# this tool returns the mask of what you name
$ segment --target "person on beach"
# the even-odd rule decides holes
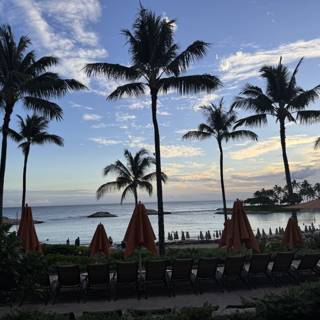
[[[80,245],[80,239],[78,236],[75,241],[75,246],[79,247]]]

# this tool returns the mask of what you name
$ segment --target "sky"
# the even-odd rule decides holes
[[[38,56],[53,55],[61,58],[56,70],[63,77],[74,78],[84,83],[89,90],[69,94],[58,101],[64,111],[63,121],[50,123],[50,131],[63,137],[66,145],[62,148],[54,145],[33,146],[29,159],[27,200],[33,205],[49,205],[119,202],[120,193],[108,194],[99,202],[95,199],[95,192],[99,185],[114,177],[103,177],[102,171],[105,166],[123,157],[123,150],[127,148],[134,152],[143,147],[153,153],[153,133],[149,96],[122,99],[118,101],[107,101],[106,97],[120,83],[100,77],[88,79],[83,71],[84,64],[94,62],[106,62],[130,65],[128,47],[121,33],[122,28],[131,28],[139,7],[139,0],[0,0],[0,23],[10,24],[16,36],[27,35],[32,39],[32,48]],[[316,0],[220,0],[160,0],[143,0],[142,4],[165,18],[176,19],[175,39],[182,50],[195,40],[203,40],[211,44],[205,58],[192,64],[187,74],[209,73],[219,77],[223,83],[222,88],[210,94],[193,94],[182,96],[172,93],[159,96],[158,120],[160,127],[163,171],[170,177],[164,188],[164,201],[207,200],[220,200],[219,153],[216,142],[212,139],[204,141],[186,141],[181,138],[186,131],[194,128],[204,119],[198,107],[212,102],[217,103],[223,96],[226,109],[247,82],[264,87],[264,83],[259,77],[259,68],[266,64],[276,64],[281,56],[291,70],[301,57],[305,57],[297,77],[297,83],[306,90],[320,84],[320,52],[319,21],[320,2]],[[267,127],[254,129],[259,136],[259,142],[245,141],[230,142],[224,146],[225,154],[225,179],[227,198],[231,199],[248,197],[257,189],[285,184],[279,139],[279,128],[272,118]],[[318,123],[311,126],[288,124],[287,129],[288,154],[293,178],[319,182],[319,151],[313,151],[314,140],[320,135]],[[8,149],[7,167],[5,183],[5,206],[15,206],[20,204],[21,194],[23,155],[11,140]],[[15,114],[26,115],[25,111],[21,105],[16,105]],[[154,201],[156,196],[150,197],[140,194],[143,201]],[[11,125],[15,129],[17,119],[13,115]],[[319,110],[319,102],[309,107]],[[238,111],[238,117],[246,115],[243,111]]]

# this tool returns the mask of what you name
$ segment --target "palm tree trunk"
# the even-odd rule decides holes
[[[159,129],[157,119],[157,90],[151,90],[152,114],[152,118],[154,130],[155,155],[156,163],[156,173],[157,191],[158,213],[158,220],[159,250],[159,254],[164,256],[165,252],[165,246],[164,225],[163,202],[162,186],[161,171],[162,173],[161,166],[160,139]]]
[[[220,177],[221,187],[223,203],[223,207],[225,222],[227,219],[227,208],[226,203],[225,190],[224,183],[223,166],[223,151],[221,142],[219,139],[218,143],[220,152]]]
[[[138,203],[137,189],[135,187],[134,192],[135,206],[136,207]]]
[[[0,225],[2,224],[3,214],[3,200],[4,186],[5,170],[6,166],[7,148],[7,142],[9,126],[11,113],[12,113],[12,108],[7,106],[7,110],[5,114],[2,129],[2,143],[1,150],[0,171]]]
[[[25,206],[26,198],[26,183],[27,165],[28,159],[30,148],[30,146],[28,146],[25,151],[24,154],[24,159],[23,176],[23,183],[22,200],[22,204],[21,213]]]
[[[280,120],[280,136],[282,151],[283,160],[285,172],[286,181],[288,190],[289,197],[289,201],[292,202],[293,200],[293,190],[292,186],[291,177],[288,159],[286,149],[286,139],[285,128],[285,124],[284,120]],[[292,211],[292,216],[295,217],[296,217],[296,212],[294,211]]]

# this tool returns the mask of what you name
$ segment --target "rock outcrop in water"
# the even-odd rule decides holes
[[[14,219],[6,217],[3,217],[3,222],[4,224],[17,225],[19,224],[19,220],[18,219]],[[34,224],[39,224],[43,223],[43,221],[35,220],[33,220]]]
[[[88,218],[100,218],[104,217],[102,218],[107,217],[117,217],[117,215],[112,214],[108,212],[104,212],[100,211],[102,212],[96,212],[88,216]]]

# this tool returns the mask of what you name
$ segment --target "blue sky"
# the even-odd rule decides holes
[[[88,85],[89,91],[70,94],[59,101],[64,110],[64,121],[50,125],[51,132],[65,137],[65,147],[47,146],[34,146],[31,151],[28,174],[28,201],[34,205],[86,203],[95,203],[95,189],[107,179],[102,177],[102,167],[122,157],[123,149],[128,148],[133,151],[143,146],[153,151],[153,134],[148,96],[137,99],[132,98],[114,102],[106,101],[106,95],[120,83],[102,78],[88,79],[81,70],[87,62],[105,61],[124,64],[130,63],[125,39],[119,34],[122,28],[131,28],[140,2],[133,0],[76,0],[72,1],[56,0],[0,0],[0,23],[10,23],[17,37],[24,33],[32,38],[34,50],[40,55],[51,54],[60,58],[61,62],[57,69],[62,76],[75,78]],[[257,76],[259,68],[266,63],[276,64],[281,55],[291,69],[301,56],[306,57],[298,75],[298,84],[307,89],[320,83],[320,43],[318,19],[320,4],[317,0],[302,1],[294,0],[271,1],[237,0],[160,1],[144,0],[143,5],[160,15],[177,19],[175,37],[182,50],[194,40],[202,40],[212,43],[208,55],[190,68],[189,73],[210,73],[218,76],[223,82],[223,88],[211,94],[180,96],[172,94],[160,97],[158,118],[160,123],[163,169],[170,177],[164,191],[165,200],[187,200],[220,199],[218,158],[218,150],[214,140],[199,142],[182,141],[181,136],[188,129],[194,128],[203,118],[197,109],[199,105],[217,101],[223,96],[227,107],[247,82],[264,86]],[[244,141],[232,142],[225,146],[225,170],[227,195],[228,199],[248,196],[256,189],[284,183],[284,179],[277,125],[270,119],[268,127],[256,129],[260,141],[256,143]],[[311,126],[287,125],[288,153],[293,176],[315,182],[319,180],[318,160],[320,155],[312,149],[313,143],[319,132],[319,124]],[[22,154],[11,141],[9,146],[5,188],[5,205],[12,206],[19,204],[22,180]],[[119,202],[120,195],[116,193],[106,196],[101,202]],[[26,114],[19,105],[15,113]],[[13,117],[12,128],[17,120]]]

